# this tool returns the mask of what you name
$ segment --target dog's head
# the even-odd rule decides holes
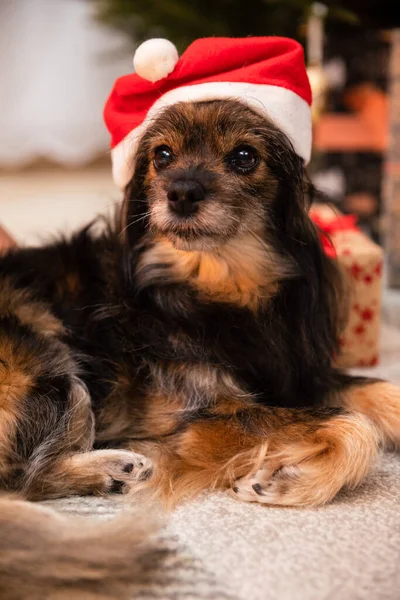
[[[318,338],[318,352],[322,361],[330,362],[338,323],[337,296],[341,289],[336,267],[323,253],[317,231],[307,212],[313,189],[308,180],[303,163],[285,134],[274,124],[239,101],[222,101],[180,103],[166,109],[149,127],[139,144],[133,178],[126,188],[124,230],[127,235],[127,248],[137,247],[142,254],[136,269],[136,285],[141,287],[158,282],[164,285],[170,281],[191,282],[204,297],[257,309],[269,305],[278,323],[280,319],[293,320],[292,329],[304,340],[315,334]],[[181,297],[173,296],[172,309],[181,311]],[[310,362],[315,354],[315,345],[304,341],[302,352],[311,347]]]
[[[298,210],[304,210],[304,196],[302,188],[304,176],[302,160],[296,155],[288,139],[277,127],[238,101],[214,101],[194,103],[181,103],[168,108],[149,127],[140,144],[136,159],[136,170],[132,184],[128,188],[128,194],[135,205],[128,208],[128,224],[141,216],[145,219],[147,211],[150,230],[167,238],[176,248],[184,250],[212,250],[247,232],[265,238],[265,231],[276,229],[283,212],[282,201],[291,214],[290,203],[295,203]]]

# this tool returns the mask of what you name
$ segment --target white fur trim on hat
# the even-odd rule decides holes
[[[153,38],[142,43],[136,50],[133,60],[133,65],[136,72],[139,76],[153,83],[168,76],[174,69],[179,59],[178,51],[172,42],[166,39],[160,38]]]
[[[119,187],[124,188],[131,178],[134,170],[134,158],[139,140],[145,132],[151,121],[165,108],[179,102],[194,102],[223,99],[239,100],[262,115],[266,116],[282,130],[291,141],[297,154],[307,163],[310,161],[312,137],[311,118],[311,109],[308,103],[292,91],[282,87],[241,82],[210,82],[188,86],[178,87],[164,94],[150,108],[144,121],[132,131],[118,144],[111,151],[113,166],[113,177]]]

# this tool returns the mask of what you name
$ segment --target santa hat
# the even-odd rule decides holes
[[[274,122],[290,139],[297,153],[307,164],[311,151],[311,90],[305,68],[303,50],[300,44],[291,39],[275,37],[251,37],[247,38],[208,38],[198,39],[189,46],[180,58],[174,45],[166,39],[150,39],[137,48],[134,58],[135,73],[124,76],[117,80],[107,101],[104,112],[105,122],[111,134],[111,149],[114,179],[120,187],[124,187],[129,181],[133,173],[135,153],[138,141],[154,118],[166,107],[182,101],[193,102],[227,99],[239,100]]]

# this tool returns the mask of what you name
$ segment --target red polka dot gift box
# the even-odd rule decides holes
[[[356,225],[356,218],[351,215],[344,215],[328,206],[321,204],[313,204],[310,213],[311,217],[320,230],[320,238],[326,253],[338,261],[349,284],[348,289],[350,308],[347,324],[339,339],[341,351],[336,361],[338,365],[345,367],[372,366],[377,364],[379,359],[379,345],[382,280],[383,252],[382,248],[370,240]]]

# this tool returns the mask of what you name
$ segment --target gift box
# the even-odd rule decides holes
[[[347,324],[339,339],[341,351],[335,363],[342,367],[370,366],[378,364],[379,354],[379,342],[382,283],[383,253],[382,248],[370,240],[356,225],[356,217],[349,215],[344,215],[328,206],[321,204],[314,204],[311,209],[310,216],[319,228],[321,232],[321,239],[325,252],[337,260],[346,279],[348,284],[349,295],[348,299],[350,309]]]

